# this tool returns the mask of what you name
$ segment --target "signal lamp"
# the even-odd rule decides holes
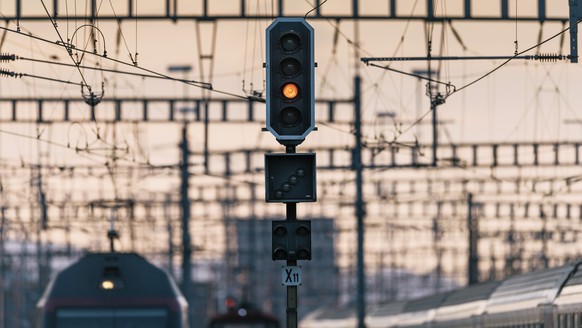
[[[286,52],[293,52],[297,50],[300,46],[301,42],[299,37],[297,34],[291,33],[287,33],[283,35],[282,35],[280,39],[280,45],[282,49]]]
[[[284,226],[280,225],[279,225],[274,228],[273,233],[277,236],[283,236],[287,234],[287,230]]]
[[[292,77],[296,75],[300,72],[301,65],[299,61],[297,59],[293,58],[286,58],[281,61],[280,68],[284,75],[288,77]]]
[[[305,225],[301,225],[297,227],[296,231],[299,236],[307,236],[310,232],[309,228]]]
[[[273,253],[273,260],[286,260],[288,257],[286,249],[279,247],[280,248],[276,248]]]
[[[290,127],[296,125],[301,122],[301,114],[300,110],[294,107],[287,107],[280,111],[280,117],[281,121],[285,123],[285,125]]]
[[[305,248],[302,248],[298,250],[296,255],[298,260],[309,260],[311,259],[310,252],[309,250]]]
[[[298,96],[299,94],[299,86],[294,83],[287,83],[282,86],[282,93],[284,97],[288,100],[292,100]]]

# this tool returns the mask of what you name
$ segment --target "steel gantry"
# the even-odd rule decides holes
[[[209,99],[197,98],[103,98],[98,107],[87,106],[83,98],[0,98],[0,123],[60,123],[82,121],[109,123],[119,122],[168,123],[185,123],[204,122],[207,116],[210,122],[236,123],[253,122],[264,122],[264,115],[265,109],[261,99],[223,98],[213,98]],[[350,99],[317,99],[317,103],[320,110],[319,117],[326,117],[323,121],[331,123],[352,123],[346,116],[341,111],[351,111],[350,107],[345,108],[339,105],[346,104],[351,105],[354,101]]]
[[[97,0],[90,0],[86,15],[84,9],[82,14],[73,14],[67,13],[60,0],[46,0],[47,6],[51,12],[52,18],[115,20],[198,20],[202,21],[231,19],[273,19],[273,17],[306,15],[306,12],[298,12],[298,6],[290,1],[278,0],[271,2],[272,7],[264,12],[252,12],[249,8],[252,0],[238,0],[238,5],[230,6],[227,11],[222,6],[218,6],[209,0],[195,1],[188,5],[180,3],[176,0],[164,0],[150,1],[156,5],[146,13],[136,13],[137,5],[137,0],[117,1],[118,7],[117,13],[100,11]],[[536,21],[540,22],[549,21],[568,22],[570,17],[564,16],[552,16],[547,14],[547,0],[537,0],[537,11],[517,17],[510,15],[510,0],[498,0],[499,9],[495,14],[480,15],[475,12],[474,5],[479,0],[462,0],[462,10],[455,13],[438,14],[436,10],[436,0],[425,0],[425,7],[412,14],[407,10],[401,10],[409,0],[390,0],[386,2],[384,12],[377,10],[379,4],[368,1],[360,0],[351,0],[333,13],[326,13],[326,6],[318,6],[323,4],[324,0],[313,0],[314,10],[308,14],[309,19],[323,19],[340,20],[345,19],[368,20],[384,20],[388,19],[434,21],[469,20],[495,21],[502,20]],[[6,3],[2,19],[7,20],[47,20],[45,13],[31,12],[29,2],[22,0],[3,0]],[[303,5],[308,11],[312,8],[307,5]],[[577,4],[577,0],[570,0],[572,4]]]

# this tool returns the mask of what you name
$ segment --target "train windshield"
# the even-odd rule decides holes
[[[58,309],[56,316],[56,327],[63,328],[76,328],[80,327],[89,328],[156,328],[168,326],[168,312],[164,309],[153,308],[145,309]]]

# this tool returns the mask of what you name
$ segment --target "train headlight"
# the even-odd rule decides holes
[[[111,280],[103,280],[101,283],[101,288],[105,290],[110,290],[115,289],[115,283]]]

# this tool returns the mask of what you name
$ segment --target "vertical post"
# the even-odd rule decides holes
[[[189,188],[189,157],[190,155],[188,143],[188,124],[185,123],[182,130],[181,155],[181,162],[180,166],[181,170],[181,199],[182,221],[182,291],[188,303],[188,316],[193,319],[191,288],[191,241],[189,229],[190,211]],[[191,320],[189,324],[193,324]]]
[[[148,101],[147,99],[143,99],[142,102],[143,107],[142,108],[142,121],[146,122],[149,120],[148,113]]]
[[[501,0],[501,17],[502,19],[506,19],[509,18],[509,0]]]
[[[546,0],[538,0],[538,18],[540,22],[544,22],[546,18]]]
[[[286,318],[287,328],[298,328],[297,300],[297,286],[287,286],[287,303]],[[285,203],[286,207],[286,220],[293,221],[297,220],[297,203]],[[286,153],[296,153],[296,146],[286,146]],[[287,260],[286,263],[287,266],[297,266],[297,260]]]
[[[541,251],[542,259],[541,257],[543,268],[547,269],[549,265],[549,260],[546,254],[547,254],[548,248],[548,239],[547,220],[548,222],[547,217],[543,208],[543,205],[540,205],[540,219],[541,217],[543,223],[541,232],[542,238],[542,244]]]
[[[365,328],[365,308],[366,304],[365,295],[365,281],[364,258],[364,218],[365,214],[363,198],[363,172],[362,157],[361,107],[361,80],[360,76],[355,76],[354,83],[355,92],[354,96],[355,124],[355,136],[354,167],[356,171],[356,201],[355,208],[357,223],[357,308],[358,328]]]
[[[16,15],[17,21],[20,19],[22,10],[22,6],[21,1],[23,0],[17,0],[16,3]],[[17,22],[17,26],[19,25],[18,22]],[[19,29],[19,27],[16,28]]]
[[[578,63],[578,49],[577,45],[578,37],[578,25],[577,21],[581,18],[580,15],[582,11],[581,6],[580,0],[569,0],[570,22],[570,63]]]
[[[64,102],[64,121],[69,121],[69,111],[70,105],[69,107],[70,101],[71,100],[65,99]]]
[[[433,235],[433,244],[436,260],[435,275],[434,294],[439,293],[441,288],[442,272],[442,251],[440,242],[441,240],[441,228],[440,223],[443,204],[443,201],[438,201],[436,205],[437,205],[437,211],[436,215],[433,220],[433,225],[432,229]]]
[[[427,18],[430,20],[434,18],[434,4],[433,0],[427,0]]]
[[[396,17],[397,13],[396,0],[390,0],[390,17]]]
[[[432,166],[435,167],[438,165],[438,159],[437,155],[438,145],[438,130],[437,105],[436,100],[431,99],[432,122],[433,141],[432,148]],[[430,84],[429,87],[430,89]]]
[[[259,270],[256,270],[257,248],[257,244],[255,241],[260,235],[257,231],[257,223],[255,207],[256,201],[256,184],[249,184],[250,200],[251,198],[250,207],[249,234],[248,233],[249,251],[249,272],[247,288],[247,295],[242,296],[247,298],[246,301],[256,301],[257,304],[260,304],[260,301],[256,299],[256,295],[260,295],[260,293],[254,293],[257,280],[256,277]]]
[[[203,0],[203,17],[206,18],[208,17],[208,0]]]
[[[283,3],[285,1],[281,0],[278,0],[278,17],[283,17],[284,8],[282,7],[284,6]]]
[[[297,307],[297,286],[287,286],[287,324],[287,328],[298,328]],[[287,211],[286,216],[286,220],[293,221],[297,219],[296,214],[296,207],[297,203],[286,203],[286,209]],[[287,266],[297,266],[297,260],[287,260]]]
[[[471,0],[465,0],[464,8],[464,12],[465,18],[471,18]]]
[[[56,21],[58,14],[58,0],[53,0],[53,19],[55,19]]]
[[[473,194],[469,192],[467,200],[467,206],[468,210],[467,215],[467,222],[469,235],[468,266],[468,285],[476,284],[479,282],[478,273],[478,243],[479,237],[478,218],[474,215],[474,211]]]
[[[96,18],[97,12],[97,5],[96,0],[91,0],[91,14],[90,18],[91,22],[94,22]]]
[[[168,245],[168,263],[167,261],[168,273],[173,277],[175,277],[174,272],[174,265],[173,260],[174,254],[173,237],[172,214],[170,211],[171,202],[171,198],[170,194],[167,194],[164,201],[163,206],[163,210],[164,216],[167,221]]]
[[[5,312],[6,308],[5,293],[4,280],[5,282],[5,270],[4,265],[5,261],[4,246],[4,233],[6,225],[5,226],[6,221],[5,212],[5,207],[0,207],[0,327],[6,327]]]

